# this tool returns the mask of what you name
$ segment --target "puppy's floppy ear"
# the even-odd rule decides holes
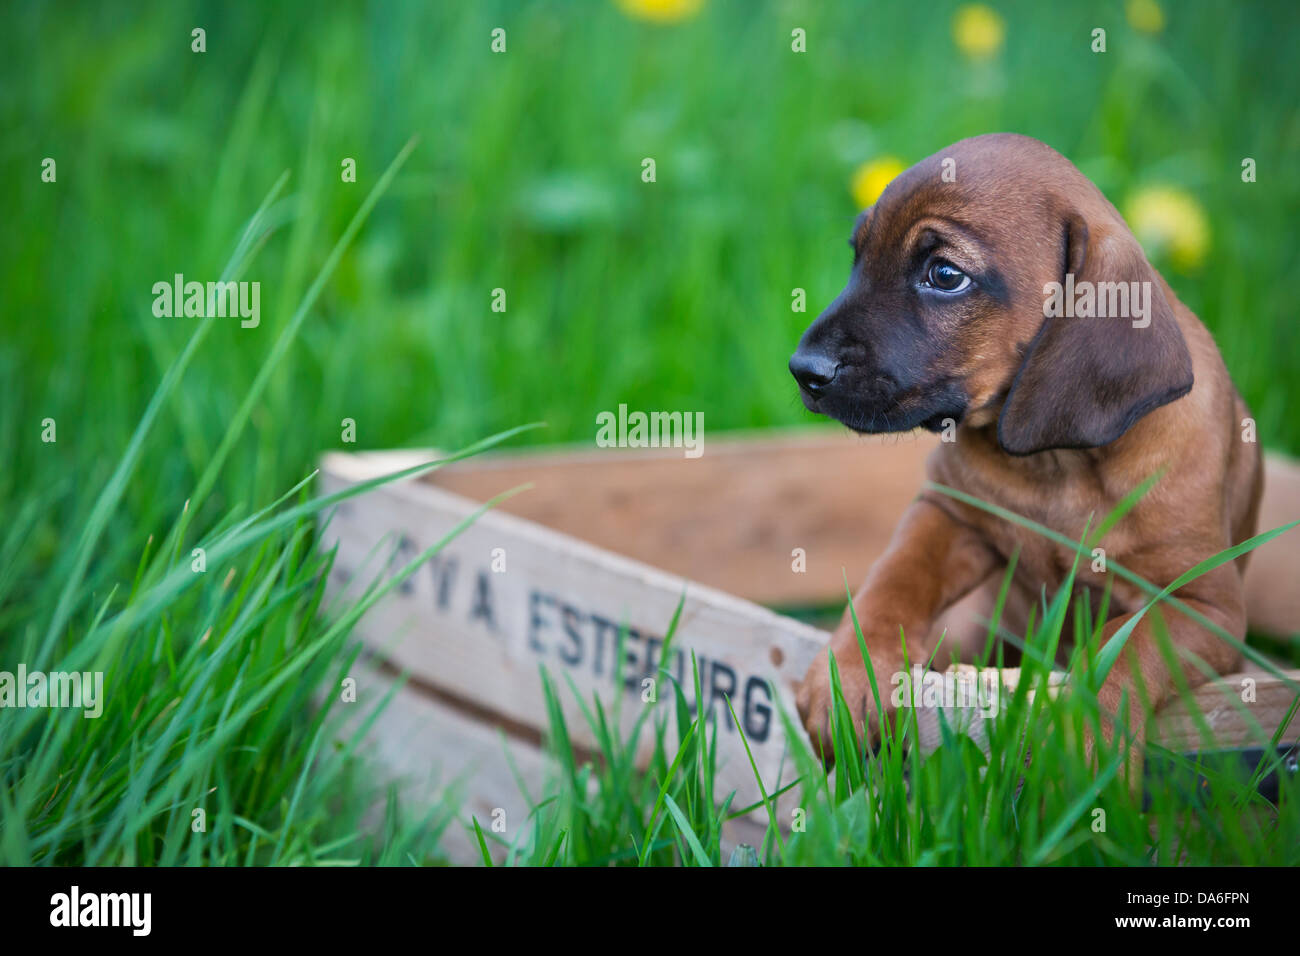
[[[1094,317],[1059,315],[1045,318],[1015,377],[998,422],[999,445],[1011,455],[1026,455],[1049,449],[1098,447],[1114,441],[1145,414],[1188,393],[1193,385],[1192,359],[1157,274],[1147,261],[1137,241],[1119,219],[1090,229],[1078,213],[1067,216],[1064,226],[1062,296],[1070,292],[1069,274],[1077,291],[1087,281],[1100,300],[1105,283],[1139,283],[1139,303],[1146,302],[1149,288],[1149,325],[1133,327],[1137,311],[1132,300],[1126,316]]]

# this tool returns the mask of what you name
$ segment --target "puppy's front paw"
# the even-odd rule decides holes
[[[828,651],[824,649],[813,662],[796,694],[796,703],[802,723],[808,733],[814,749],[828,766],[833,762],[832,708],[833,700]],[[863,739],[865,727],[865,745],[875,750],[880,738],[880,721],[868,673],[862,663],[857,644],[851,648],[834,648],[842,692],[859,739]],[[887,711],[892,710],[888,690],[890,686],[888,675],[876,670],[877,681],[881,691],[881,706]]]

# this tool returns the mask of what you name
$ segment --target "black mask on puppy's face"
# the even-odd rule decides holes
[[[1158,277],[1112,206],[1066,159],[1035,140],[1001,134],[964,141],[904,172],[860,218],[853,232],[854,263],[847,286],[804,333],[789,364],[806,407],[862,432],[898,432],[921,427],[936,431],[976,416],[983,425],[997,420],[1002,449],[1017,455],[1053,448],[1095,447],[1113,441],[1140,417],[1191,388],[1191,360]],[[1070,277],[1071,288],[1085,282],[1105,288],[1148,284],[1148,314],[1081,318],[1048,317],[1044,290]],[[954,162],[955,179],[945,174],[947,160]]]

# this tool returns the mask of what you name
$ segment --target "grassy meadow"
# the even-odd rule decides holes
[[[437,862],[455,806],[408,806],[376,783],[355,740],[336,740],[312,693],[337,682],[357,652],[348,631],[365,604],[320,613],[330,556],[316,547],[315,466],[352,419],[358,449],[593,441],[595,414],[618,406],[702,410],[710,431],[807,423],[785,365],[801,331],[848,277],[850,224],[878,180],[964,136],[1005,129],[1036,136],[1070,156],[1129,217],[1156,265],[1212,331],[1270,449],[1300,455],[1300,342],[1291,287],[1300,201],[1300,74],[1293,61],[1300,9],[1287,2],[1101,2],[1091,10],[1032,2],[905,4],[734,0],[329,4],[13,3],[0,41],[0,201],[0,518],[0,670],[103,670],[107,692],[99,719],[55,711],[0,709],[0,864],[388,864]],[[768,864],[1300,863],[1300,795],[1292,783],[1271,803],[1226,769],[1190,797],[1177,774],[1156,785],[1145,813],[1113,753],[1093,775],[1065,737],[1023,761],[1025,741],[1092,719],[1086,700],[1048,701],[1020,699],[990,759],[957,742],[923,764],[903,746],[906,726],[873,758],[841,727],[836,774],[828,779],[805,752],[791,755],[810,816],[830,824],[768,837],[758,854]],[[709,726],[683,711],[665,726],[643,726],[663,744],[649,773],[634,772],[629,741],[610,738],[596,764],[568,763],[554,794],[513,841],[512,863],[725,863],[713,776]],[[260,281],[260,322],[155,316],[153,285],[174,277]],[[1059,639],[1066,598],[1058,595],[1025,643],[1041,650]],[[1110,809],[1103,834],[1089,825],[1100,801]],[[807,290],[808,313],[791,311],[793,289]],[[805,30],[806,53],[791,50],[793,29]],[[1096,27],[1106,29],[1106,52],[1092,52]]]

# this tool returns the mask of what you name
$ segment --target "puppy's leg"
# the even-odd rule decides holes
[[[907,656],[910,662],[924,664],[931,650],[926,645],[935,617],[983,581],[1000,564],[1000,558],[976,530],[956,520],[941,506],[923,496],[910,506],[897,527],[886,553],[874,564],[853,603],[880,692],[881,706],[889,710],[893,686],[891,677],[905,668],[900,630],[908,642]],[[829,709],[832,701],[828,653],[834,653],[846,701],[860,733],[865,726],[869,744],[877,739],[880,727],[873,694],[850,614],[848,609],[829,643],[812,664],[798,692],[797,703],[802,721],[823,758],[832,754]]]
[[[1006,564],[998,564],[994,571],[967,595],[956,601],[934,620],[925,646],[933,651],[932,669],[941,671],[956,663],[975,664],[987,650],[992,650],[985,664],[992,667],[997,663],[1000,640],[997,635],[990,649],[989,624],[994,618],[998,600],[1005,583]],[[1030,610],[1035,606],[1036,596],[1014,579],[1007,591],[997,622],[1000,629],[1022,637],[1027,627]],[[1009,644],[1001,649],[1008,666],[1015,667],[1020,657],[1020,648]]]
[[[1113,740],[1116,718],[1122,718],[1134,736],[1136,745],[1130,761],[1130,769],[1140,769],[1147,712],[1142,705],[1144,696],[1149,710],[1157,710],[1177,692],[1176,671],[1172,669],[1166,655],[1172,652],[1175,667],[1191,688],[1204,683],[1208,678],[1188,656],[1193,654],[1217,674],[1233,673],[1241,658],[1235,647],[1174,606],[1161,604],[1146,613],[1131,633],[1120,656],[1098,692],[1098,701],[1102,714],[1103,738]],[[1174,596],[1239,640],[1244,639],[1246,628],[1244,590],[1238,569],[1230,563],[1207,573],[1175,592]],[[1133,617],[1132,613],[1108,621],[1103,631],[1103,644]],[[1158,635],[1158,620],[1162,621],[1168,637]],[[1085,749],[1091,758],[1092,741],[1085,738]],[[1158,581],[1162,578],[1144,575],[1149,580]]]

